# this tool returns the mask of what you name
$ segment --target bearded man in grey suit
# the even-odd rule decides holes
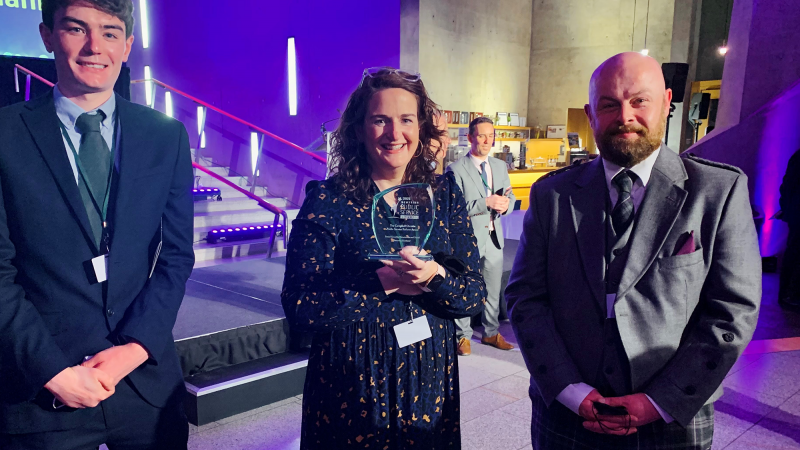
[[[657,61],[637,53],[623,53],[606,60],[592,75],[589,92],[590,104],[585,106],[602,158],[533,184],[520,245],[506,291],[512,323],[531,376],[532,436],[534,449],[584,448],[589,449],[710,449],[713,435],[713,403],[721,394],[721,382],[749,342],[756,326],[761,294],[761,265],[745,175],[737,168],[692,157],[682,158],[661,143],[672,93],[666,86]],[[607,406],[626,408],[611,415],[604,414]]]
[[[487,297],[482,318],[484,332],[480,342],[504,350],[510,350],[514,346],[507,342],[499,332],[500,294],[503,269],[503,253],[504,239],[500,216],[511,211],[516,200],[511,189],[507,168],[503,161],[489,156],[494,143],[495,134],[492,120],[486,117],[478,117],[469,124],[468,137],[471,147],[470,152],[447,167],[447,171],[453,172],[457,183],[463,192],[477,241],[481,262],[481,273],[486,283]],[[456,319],[458,345],[457,354],[464,356],[469,355],[471,351],[470,339],[472,338],[471,317]]]

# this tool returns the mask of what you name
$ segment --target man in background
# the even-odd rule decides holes
[[[507,169],[505,162],[489,156],[493,146],[495,136],[493,122],[488,117],[478,117],[469,124],[468,137],[471,147],[470,152],[448,166],[447,170],[453,172],[457,183],[463,192],[477,241],[481,260],[481,272],[486,283],[487,297],[482,319],[484,330],[481,342],[503,350],[510,350],[514,346],[507,342],[499,332],[500,295],[503,266],[503,253],[504,239],[500,216],[509,212],[516,199],[513,194]],[[471,340],[473,332],[470,317],[456,320],[459,355],[471,355]]]

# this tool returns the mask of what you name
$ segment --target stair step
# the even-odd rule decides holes
[[[200,262],[214,260],[232,259],[259,255],[263,256],[269,254],[269,237],[259,239],[227,242],[219,242],[211,244],[205,242],[194,244],[195,261]],[[283,255],[284,250],[282,236],[276,236],[273,250],[272,257]]]
[[[201,162],[200,165],[210,171],[220,175],[226,177],[232,176],[228,167],[222,167],[214,165],[208,165]],[[209,176],[198,169],[195,173],[195,176]]]
[[[200,426],[292,397],[302,394],[308,360],[308,353],[285,352],[263,358],[199,374],[186,378],[185,383],[188,394],[185,398],[185,407],[190,423]]]
[[[263,224],[271,224],[274,219],[274,213],[260,207],[256,209],[225,211],[199,212],[195,212],[194,219],[194,227],[196,228],[205,227],[203,228],[229,226],[238,226],[246,223]]]
[[[200,260],[196,260],[194,266],[195,269],[232,263],[236,263],[249,260],[261,260],[266,259],[266,253],[257,253],[252,255],[242,256],[232,256],[227,258]],[[287,252],[284,250],[279,250],[276,248],[272,254],[272,259],[277,259],[286,256]]]
[[[222,219],[216,216],[224,216],[227,212],[196,213],[195,218],[194,235],[195,233],[194,241],[204,237],[210,230],[226,227],[233,228],[237,227],[265,225],[272,225],[274,221],[274,215],[268,211],[261,209],[261,211],[265,211],[268,216],[267,220],[262,220],[258,218],[254,220],[249,219],[236,222],[221,224],[212,223],[228,219]],[[299,210],[295,209],[286,210],[288,221],[287,226],[291,232],[291,223],[296,216]],[[213,216],[207,219],[202,219],[206,224],[199,225],[197,219],[205,216]],[[283,225],[282,218],[278,224]]]
[[[195,207],[194,212],[198,213],[228,211],[256,209],[263,209],[256,201],[248,197],[228,198],[223,197],[222,201],[210,200],[199,200],[194,203]],[[287,206],[290,207],[285,199],[277,197],[261,197],[262,199],[271,204],[282,209],[287,209]]]

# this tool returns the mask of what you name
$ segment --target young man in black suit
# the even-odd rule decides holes
[[[193,203],[190,193],[193,179],[188,139],[184,125],[148,108],[130,103],[113,93],[113,87],[132,48],[133,7],[131,0],[44,0],[40,32],[47,50],[54,53],[58,77],[56,88],[42,98],[0,109],[0,387],[0,449],[85,449],[106,443],[109,449],[186,449],[188,426],[181,404],[185,390],[171,332],[194,261],[192,246]]]

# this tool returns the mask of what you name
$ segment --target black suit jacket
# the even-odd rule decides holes
[[[791,228],[800,227],[800,150],[797,150],[790,158],[788,162],[787,167],[780,189],[780,197],[779,202],[783,215],[782,219],[788,223]]]
[[[0,109],[0,308],[0,432],[20,433],[73,428],[95,413],[96,409],[52,411],[52,395],[42,388],[56,374],[109,347],[135,339],[149,351],[151,358],[127,377],[145,401],[161,407],[182,389],[182,378],[171,332],[194,261],[192,245],[193,209],[191,190],[193,179],[188,139],[184,125],[148,108],[115,98],[120,125],[120,144],[109,213],[113,234],[109,255],[108,282],[90,284],[84,264],[99,254],[61,136],[52,93],[35,100]]]

